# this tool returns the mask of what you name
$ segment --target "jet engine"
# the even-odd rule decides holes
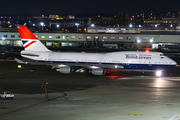
[[[64,67],[66,68],[60,68],[55,70],[58,71],[61,73],[66,74],[70,74],[73,70],[69,67]]]
[[[94,69],[90,72],[94,75],[104,75],[105,73],[106,72],[102,69]]]

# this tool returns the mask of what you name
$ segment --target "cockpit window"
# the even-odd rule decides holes
[[[165,57],[160,57],[162,59]]]

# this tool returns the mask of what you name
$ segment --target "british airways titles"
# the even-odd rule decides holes
[[[152,59],[151,55],[142,55],[140,54],[139,56],[135,54],[125,54],[126,57],[124,58],[129,59],[148,59],[146,60]]]

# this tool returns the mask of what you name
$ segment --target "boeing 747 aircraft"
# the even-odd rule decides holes
[[[75,71],[81,70],[85,68],[90,70],[93,75],[103,75],[108,71],[156,71],[157,76],[160,76],[161,72],[162,71],[171,67],[176,66],[176,62],[168,57],[163,55],[163,53],[159,52],[146,52],[126,51],[120,52],[98,53],[81,53],[59,52],[55,52],[50,50],[45,47],[29,29],[25,26],[17,26],[22,41],[24,48],[23,52],[22,50],[21,52],[21,56],[29,59],[37,61],[38,64],[51,65],[53,69],[54,68],[61,73],[63,73],[67,74],[73,72],[73,68],[75,67],[79,67],[80,68]],[[18,62],[22,63],[21,61],[17,60]]]

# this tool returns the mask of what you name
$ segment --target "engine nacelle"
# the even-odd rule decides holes
[[[70,67],[66,67],[64,68],[60,68],[55,70],[57,71],[61,72],[59,73],[69,74],[73,71],[72,70]]]
[[[106,72],[102,69],[94,69],[90,72],[94,75],[104,75],[105,73]]]

